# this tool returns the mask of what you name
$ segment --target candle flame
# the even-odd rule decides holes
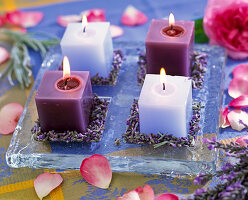
[[[164,68],[161,68],[160,73],[160,81],[162,85],[163,83],[163,89],[165,87],[166,79],[166,72]]]
[[[82,20],[82,24],[83,32],[85,32],[88,22],[87,21],[87,17],[84,15],[83,14]]]
[[[173,26],[175,23],[175,19],[173,14],[171,13],[170,12],[169,19],[169,26]]]
[[[64,81],[65,79],[70,77],[70,64],[67,56],[65,56],[63,60],[63,77]]]

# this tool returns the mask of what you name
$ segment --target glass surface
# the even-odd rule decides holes
[[[48,53],[43,63],[29,98],[25,107],[24,112],[19,121],[6,155],[6,159],[9,166],[17,168],[27,166],[33,168],[79,169],[83,159],[94,154],[100,154],[104,155],[109,159],[113,171],[126,172],[133,172],[149,174],[197,174],[200,172],[215,172],[216,152],[208,150],[202,142],[202,137],[211,137],[219,134],[219,112],[222,100],[225,58],[225,53],[222,48],[205,45],[196,45],[195,50],[204,52],[209,55],[207,69],[203,89],[193,89],[193,100],[200,101],[206,106],[201,111],[201,118],[200,125],[201,129],[197,134],[194,147],[185,147],[181,148],[167,147],[162,147],[155,149],[151,146],[131,144],[127,144],[122,141],[120,147],[114,144],[116,138],[121,138],[126,129],[126,121],[130,113],[130,108],[134,98],[138,98],[140,93],[141,87],[137,85],[137,61],[138,59],[137,48],[145,49],[144,43],[115,43],[114,47],[123,51],[126,59],[123,64],[119,74],[118,80],[116,86],[94,86],[92,90],[101,97],[110,99],[110,105],[101,142],[93,143],[66,143],[60,142],[56,143],[42,142],[37,142],[32,138],[31,129],[38,117],[34,100],[34,96],[43,75],[46,70],[56,70],[62,59],[61,51],[59,46],[52,48]]]

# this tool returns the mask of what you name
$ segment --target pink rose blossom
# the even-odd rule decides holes
[[[204,22],[204,28],[206,33],[210,39],[210,44],[217,44],[222,46],[226,48],[228,55],[234,59],[243,59],[248,58],[248,0],[209,0],[206,9],[203,24]]]

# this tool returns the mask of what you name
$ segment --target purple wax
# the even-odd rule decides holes
[[[175,26],[175,34],[172,34],[173,30],[169,25],[169,20],[152,20],[146,39],[146,47],[147,69],[147,74],[159,74],[162,67],[164,67],[168,75],[186,76],[190,76],[190,67],[192,63],[194,44],[194,21],[176,21]],[[174,36],[169,35],[170,33]]]
[[[68,88],[72,84],[79,84],[75,87],[63,89],[58,88],[63,80],[63,71],[46,71],[43,77],[39,87],[35,96],[35,98],[39,119],[40,124],[42,131],[46,131],[53,130],[58,131],[73,130],[81,132],[85,131],[88,125],[91,112],[92,102],[93,98],[89,72],[87,71],[72,71],[71,73],[70,80],[68,80]]]

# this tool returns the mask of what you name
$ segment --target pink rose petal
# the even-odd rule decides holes
[[[66,16],[58,16],[57,19],[57,23],[62,26],[65,27],[70,23],[76,22],[80,22],[82,19],[80,15],[68,15]]]
[[[105,10],[104,9],[90,9],[92,10],[87,10],[82,12],[81,15],[81,16],[85,15],[87,17],[87,21],[90,22],[101,22],[106,21],[106,20]]]
[[[228,49],[227,48],[227,52],[228,56],[229,56],[233,59],[238,60],[243,60],[248,58],[248,53],[246,52],[235,51]]]
[[[112,178],[112,172],[110,164],[106,157],[96,154],[91,156],[90,157],[83,160],[80,168],[80,172],[84,179],[89,183],[97,187],[105,189],[108,188]]]
[[[0,134],[5,135],[12,133],[14,131],[18,121],[23,111],[23,107],[21,104],[17,103],[8,103],[10,104],[6,104],[0,111]]]
[[[248,107],[248,96],[246,95],[242,95],[238,97],[237,98],[232,100],[229,104],[229,106],[237,108]]]
[[[248,79],[248,63],[243,63],[238,65],[233,69],[232,74],[233,72],[233,77],[235,78]]]
[[[133,190],[129,192],[124,194],[123,196],[117,198],[117,200],[140,200],[140,198],[138,194],[135,190]]]
[[[9,56],[9,52],[5,49],[6,48],[0,47],[0,64],[1,64],[8,60]]]
[[[242,136],[238,138],[235,142],[236,143],[237,143],[241,146],[247,147],[248,143],[247,145],[248,137],[248,135],[244,135],[246,136]]]
[[[221,126],[222,128],[226,128],[226,127],[230,126],[230,123],[227,117],[228,113],[229,113],[228,108],[227,106],[222,112],[221,121]]]
[[[231,97],[236,98],[242,95],[248,95],[248,79],[243,79],[239,77],[240,78],[234,78],[231,82],[228,89],[228,92]]]
[[[7,22],[12,25],[17,26],[21,26],[27,28],[32,27],[38,24],[43,18],[43,13],[38,11],[31,11],[23,12],[17,11],[13,11],[11,12],[7,12],[5,16]]]
[[[155,200],[179,200],[178,196],[174,195],[176,194],[168,193],[164,193],[166,194],[162,194],[158,196]]]
[[[154,200],[154,192],[152,188],[148,185],[145,185],[144,188],[140,187],[139,187],[134,190],[132,190],[127,193],[126,193],[122,196],[116,199],[119,200],[137,200],[135,199],[140,200]]]
[[[47,196],[51,191],[57,187],[63,182],[63,177],[62,179],[61,175],[57,174],[43,173],[44,174],[40,174],[35,180],[34,183],[34,187],[38,197],[41,199],[43,199],[43,197]]]
[[[229,112],[227,116],[228,119],[232,128],[239,131],[243,130],[248,124],[248,114],[244,111],[239,109],[235,109],[235,110]]]
[[[147,22],[147,20],[148,20],[146,15],[131,5],[129,5],[125,10],[121,18],[121,23],[128,26],[134,26],[143,24]]]
[[[110,30],[112,38],[115,38],[120,36],[123,35],[123,31],[124,32],[122,28],[118,26],[112,25],[110,26]]]
[[[2,27],[5,23],[4,16],[1,16],[0,14],[0,27]]]

